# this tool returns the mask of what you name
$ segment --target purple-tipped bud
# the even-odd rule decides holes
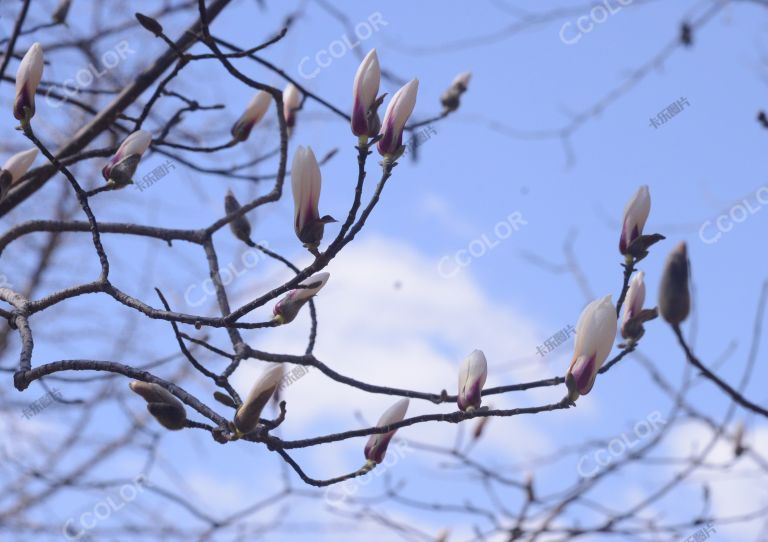
[[[396,432],[396,429],[383,433],[371,435],[364,449],[365,458],[371,463],[380,464],[384,459],[389,443]],[[393,405],[382,415],[377,424],[377,427],[383,428],[403,420],[408,409],[409,401],[406,397],[398,401]]]
[[[130,134],[121,144],[116,152],[107,164],[102,170],[103,177],[107,180],[123,186],[132,183],[132,178],[138,166],[140,159],[151,143],[152,139],[151,133],[145,130],[139,130]]]
[[[586,395],[591,390],[599,370],[611,351],[617,330],[617,322],[616,311],[611,301],[611,295],[592,301],[583,311],[576,326],[576,338],[572,362],[566,376],[566,382],[569,392],[569,397],[572,402],[581,395]]]
[[[322,289],[330,275],[326,272],[320,272],[310,277],[299,283],[303,287],[291,291],[278,301],[273,310],[275,320],[282,324],[289,323],[295,319],[298,313],[305,303]]]
[[[396,155],[401,151],[402,143],[402,135],[405,125],[411,114],[415,106],[418,89],[418,79],[413,79],[397,91],[389,103],[382,122],[381,133],[381,138],[377,145],[380,154],[385,155]]]
[[[487,377],[487,364],[485,356],[483,352],[479,350],[474,350],[462,363],[459,374],[457,405],[461,411],[470,411],[479,408],[481,404],[481,393]]]
[[[631,243],[641,236],[646,222],[650,212],[651,202],[648,186],[642,185],[625,207],[620,238],[619,249],[621,254],[627,254],[627,250]]]
[[[325,224],[336,221],[328,215],[320,217],[318,207],[321,188],[321,173],[316,159],[312,149],[299,146],[295,153],[292,165],[291,176],[295,210],[295,217],[294,224],[297,237],[311,250],[316,250],[323,237]]]
[[[353,84],[353,104],[351,120],[352,133],[359,136],[373,137],[378,133],[380,126],[380,120],[377,112],[383,98],[377,99],[380,83],[381,73],[376,50],[372,49],[365,57],[361,63],[356,73]]]
[[[24,56],[17,70],[15,86],[16,90],[13,111],[14,117],[18,120],[24,120],[28,121],[35,115],[35,94],[42,77],[44,63],[42,46],[36,41],[29,49]]]
[[[253,128],[265,115],[271,103],[272,99],[271,95],[265,91],[258,91],[250,101],[241,117],[236,121],[231,130],[232,137],[237,141],[243,141],[247,140]]]

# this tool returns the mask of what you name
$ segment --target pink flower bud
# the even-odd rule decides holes
[[[272,98],[268,92],[264,91],[258,91],[248,104],[245,111],[232,127],[231,132],[234,139],[238,141],[244,141],[248,139],[252,129],[265,115],[270,105]]]
[[[576,338],[572,363],[566,376],[566,381],[569,391],[569,396],[572,402],[581,395],[586,395],[591,390],[599,370],[611,351],[617,330],[617,322],[616,311],[611,301],[611,296],[607,295],[603,298],[593,301],[583,310],[576,327]]]
[[[300,310],[306,302],[320,291],[327,281],[330,275],[326,272],[320,272],[310,277],[299,283],[303,287],[291,291],[278,301],[273,310],[275,320],[282,324],[289,323],[294,320]]]
[[[406,123],[412,112],[415,106],[418,89],[418,79],[413,79],[397,91],[389,103],[383,119],[381,130],[381,138],[378,142],[377,147],[381,155],[390,155],[397,154],[400,150],[402,146],[402,133]]]
[[[378,115],[378,110],[381,100],[377,100],[377,95],[379,90],[381,73],[376,50],[372,49],[365,57],[361,63],[356,73],[353,84],[353,102],[351,126],[354,135],[374,137],[378,132],[380,127],[380,121]]]
[[[371,435],[365,447],[364,452],[365,457],[368,461],[379,465],[384,459],[389,443],[396,432],[396,429],[385,433]],[[409,401],[406,397],[398,401],[393,405],[382,415],[377,424],[377,427],[383,428],[403,420],[408,409]]]
[[[297,109],[301,103],[301,94],[298,88],[290,82],[283,91],[283,111],[286,122],[286,126],[289,128],[293,128],[295,126]]]
[[[459,374],[458,394],[457,403],[460,410],[465,411],[470,411],[479,408],[481,404],[481,393],[487,377],[487,364],[486,359],[482,351],[478,350],[474,350],[462,363]]]
[[[141,157],[148,148],[152,140],[152,134],[145,130],[139,130],[130,134],[121,144],[112,158],[102,170],[102,173],[106,181],[111,181],[119,185],[125,185],[132,182],[132,177],[135,172]]]
[[[625,306],[623,319],[623,323],[625,323],[632,318],[637,316],[640,312],[642,310],[646,295],[646,290],[644,282],[644,271],[639,271],[633,278],[630,283],[625,302]]]
[[[18,68],[16,76],[16,92],[13,110],[14,117],[18,120],[29,120],[34,116],[35,110],[35,94],[42,77],[44,63],[43,58],[43,51],[42,47],[39,43],[35,42],[29,49],[24,56]]]
[[[642,185],[625,207],[622,225],[619,247],[621,254],[627,254],[627,249],[632,242],[642,235],[645,224],[649,215],[651,203],[648,186]]]

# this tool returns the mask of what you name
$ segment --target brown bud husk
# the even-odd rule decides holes
[[[119,186],[123,187],[134,182],[132,179],[135,173],[141,158],[141,155],[137,154],[133,154],[120,161],[120,162],[113,166],[109,174],[110,176],[109,180]]]
[[[229,226],[234,236],[245,243],[250,246],[255,246],[251,238],[251,226],[246,217],[245,216],[241,216],[230,222]],[[227,215],[237,212],[242,207],[230,189],[228,191],[225,197],[225,211]]]
[[[139,23],[146,29],[151,32],[157,37],[161,36],[163,33],[163,28],[161,24],[155,19],[145,15],[137,12],[135,16]]]
[[[659,293],[659,311],[662,317],[670,324],[677,325],[686,319],[690,311],[690,300],[689,283],[690,269],[685,242],[681,242],[669,255],[666,262],[661,281]]]
[[[63,24],[66,20],[69,11],[71,6],[72,0],[61,0],[54,11],[52,15],[52,19],[55,23],[59,24]]]
[[[648,255],[648,249],[654,244],[666,238],[660,234],[650,234],[648,235],[642,235],[635,239],[626,249],[626,254],[633,257],[637,263]]]
[[[185,426],[186,418],[186,412],[183,404],[172,394],[166,389],[158,384],[139,381],[133,381],[129,383],[130,389],[142,397],[147,403],[147,409],[165,428],[172,430],[177,430],[181,429]]]
[[[224,405],[232,408],[236,408],[236,405],[233,399],[228,395],[218,391],[215,391],[213,395],[214,399],[215,399],[220,403]]]
[[[645,334],[644,323],[658,317],[658,311],[655,307],[654,309],[643,309],[635,316],[624,323],[621,329],[621,334],[624,339],[633,340],[637,341]]]

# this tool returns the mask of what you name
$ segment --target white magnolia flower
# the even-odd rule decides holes
[[[29,49],[24,56],[17,70],[15,86],[16,90],[13,111],[14,117],[18,120],[29,120],[34,116],[35,110],[35,94],[42,77],[44,63],[43,58],[43,50],[40,43],[35,42]]]
[[[380,121],[377,110],[382,101],[377,99],[380,83],[381,73],[376,50],[372,49],[365,57],[361,63],[356,73],[353,84],[353,104],[351,122],[352,133],[358,136],[374,136],[378,133],[380,126]]]
[[[575,400],[579,395],[586,395],[591,390],[598,372],[611,351],[617,330],[617,321],[616,310],[611,301],[611,296],[607,295],[590,303],[583,311],[576,326],[576,338],[572,363],[566,376],[566,382],[571,400]]]
[[[481,392],[487,377],[487,364],[485,356],[483,352],[479,350],[474,350],[462,363],[459,374],[458,396],[457,403],[460,410],[465,411],[471,409],[478,409],[481,403]]]
[[[642,235],[644,227],[650,212],[651,203],[649,190],[647,185],[642,185],[625,207],[622,225],[619,248],[622,254],[626,254],[629,246],[633,241]]]
[[[377,148],[382,155],[389,155],[396,154],[402,145],[402,133],[406,123],[412,112],[415,106],[418,89],[418,79],[413,79],[397,91],[389,103],[382,122],[381,132],[382,138],[378,141]]]
[[[236,121],[231,130],[232,137],[238,141],[244,141],[248,139],[252,129],[265,115],[271,103],[272,99],[271,95],[265,91],[258,91],[250,101],[241,117]]]
[[[382,462],[385,456],[388,445],[397,430],[393,430],[385,433],[371,435],[364,449],[364,454],[369,463],[378,464]],[[386,410],[377,423],[377,427],[384,427],[402,421],[405,417],[409,405],[409,401],[406,397],[398,401],[387,410]]]

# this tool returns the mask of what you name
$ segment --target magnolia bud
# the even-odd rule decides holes
[[[627,254],[627,250],[630,244],[642,235],[643,229],[649,215],[651,203],[648,186],[642,185],[625,207],[620,238],[619,247],[621,254]]]
[[[28,170],[31,165],[34,161],[38,153],[38,148],[32,148],[25,151],[17,153],[7,160],[0,172],[0,201],[4,198],[11,186],[20,180]]]
[[[582,312],[576,327],[576,338],[572,362],[566,376],[566,384],[568,388],[570,401],[574,401],[581,395],[586,395],[591,390],[599,370],[611,351],[617,330],[617,322],[616,311],[611,301],[611,296],[607,295],[590,303]]]
[[[18,68],[16,76],[16,92],[13,110],[14,117],[18,120],[22,121],[24,120],[28,121],[35,115],[35,93],[42,77],[44,63],[42,46],[36,41],[29,49],[24,56]]]
[[[668,323],[676,325],[684,321],[688,316],[690,309],[689,276],[690,272],[686,243],[682,242],[668,255],[659,288],[659,312]]]
[[[183,403],[179,400],[165,388],[157,384],[140,381],[131,381],[129,384],[130,389],[146,400],[148,411],[166,428],[172,430],[178,430],[185,427],[186,417],[186,412]]]
[[[299,89],[294,84],[289,83],[283,91],[283,111],[286,125],[289,130],[295,127],[297,111],[301,103],[301,95]]]
[[[387,108],[382,122],[381,133],[381,138],[377,145],[380,154],[385,155],[396,155],[402,152],[402,135],[405,125],[415,106],[418,89],[418,79],[413,79],[396,92],[390,101]]]
[[[61,24],[65,22],[71,5],[71,0],[60,0],[52,15],[52,20],[56,23]]]
[[[364,454],[369,463],[376,464],[380,464],[384,459],[389,443],[396,432],[396,429],[382,434],[377,434],[371,435],[364,449]],[[393,405],[382,415],[377,424],[377,428],[383,428],[403,420],[408,409],[409,401],[406,397],[398,401]]]
[[[479,350],[474,350],[462,363],[459,374],[458,394],[457,403],[460,410],[465,411],[471,411],[480,408],[482,387],[485,383],[487,376],[487,363],[483,352]]]
[[[446,111],[453,112],[460,106],[460,97],[468,88],[469,81],[471,77],[471,72],[463,72],[455,77],[451,85],[441,97],[441,103]]]
[[[353,104],[351,122],[352,133],[360,137],[373,137],[378,133],[381,125],[378,113],[378,108],[382,103],[384,96],[377,98],[380,84],[381,73],[376,50],[372,49],[362,61],[356,73],[353,84]]]
[[[318,207],[321,188],[321,173],[312,149],[299,146],[295,153],[292,165],[291,176],[295,210],[295,219],[294,223],[296,235],[309,250],[316,251],[324,233],[324,227],[326,223],[337,222],[330,215],[320,217]]]
[[[621,329],[621,334],[623,338],[636,341],[640,339],[645,332],[643,324],[648,321],[656,318],[658,314],[656,309],[643,309],[643,305],[645,301],[646,291],[644,280],[644,272],[640,271],[635,275],[630,283],[624,306],[624,312]]]
[[[144,153],[148,148],[152,140],[152,134],[145,130],[139,130],[130,134],[121,144],[112,158],[102,170],[103,176],[107,182],[112,182],[119,186],[125,186],[133,182],[132,178]]]
[[[236,429],[242,434],[246,434],[254,430],[258,424],[262,410],[272,396],[283,377],[283,368],[282,364],[277,364],[269,368],[257,379],[243,404],[237,410],[234,421]]]
[[[244,141],[248,139],[252,129],[265,115],[270,105],[272,98],[268,92],[264,91],[258,91],[246,107],[245,111],[232,127],[231,132],[234,139],[238,141]]]
[[[240,216],[229,223],[230,228],[235,237],[250,246],[255,246],[251,238],[251,226],[246,217],[244,216]],[[237,211],[242,207],[230,189],[225,196],[225,211],[228,216]]]
[[[310,277],[299,283],[303,288],[293,290],[284,296],[275,306],[273,310],[275,320],[281,324],[289,323],[294,320],[302,306],[312,297],[320,291],[327,281],[330,275],[326,272],[321,272]]]

